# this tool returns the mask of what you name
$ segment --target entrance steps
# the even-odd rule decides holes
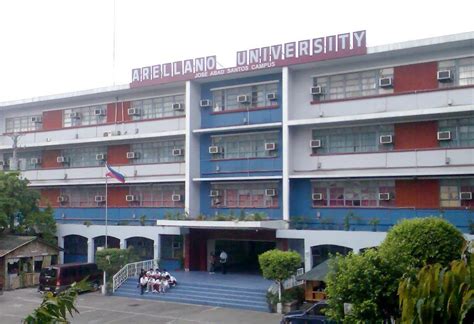
[[[180,281],[180,275],[175,273],[178,283],[178,285],[168,290],[165,294],[152,293],[150,292],[140,296],[140,289],[137,288],[138,278],[131,278],[126,281],[118,288],[114,294],[116,296],[139,298],[173,302],[233,308],[245,309],[264,312],[269,312],[266,300],[266,293],[270,283],[261,278],[259,279],[265,284],[255,285],[251,286],[253,279],[248,282],[245,281],[245,275],[238,275],[243,282],[238,281],[234,282],[227,280],[220,281],[219,277],[229,278],[233,275],[207,275],[209,280],[194,280],[190,281],[189,279]]]

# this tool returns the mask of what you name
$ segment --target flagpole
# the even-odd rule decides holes
[[[107,249],[108,245],[107,239],[108,233],[108,185],[107,164],[106,162],[105,186],[105,241],[104,248]],[[102,293],[104,296],[107,292],[106,271],[104,271],[103,274],[103,280]]]

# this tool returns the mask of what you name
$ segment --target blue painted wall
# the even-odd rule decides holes
[[[282,174],[282,167],[281,146],[282,140],[280,131],[278,138],[277,151],[277,156],[270,158],[245,159],[221,160],[211,160],[212,155],[208,153],[208,149],[211,144],[211,135],[207,134],[201,136],[200,145],[201,167],[201,177],[223,177],[262,176],[273,176]]]
[[[300,229],[322,229],[345,230],[345,220],[348,215],[354,215],[350,221],[350,230],[370,231],[375,227],[369,223],[371,219],[378,218],[380,222],[376,227],[378,231],[386,231],[400,220],[405,218],[409,218],[433,216],[440,216],[446,219],[452,223],[463,232],[468,233],[468,225],[470,220],[474,221],[474,210],[464,209],[452,209],[448,210],[432,209],[392,208],[312,208],[311,193],[311,183],[309,179],[296,179],[291,180],[290,203],[290,219],[292,223],[292,227]]]
[[[278,184],[278,189],[279,208],[257,208],[253,209],[227,208],[211,208],[211,198],[209,197],[209,193],[211,186],[209,182],[203,182],[200,189],[201,205],[201,213],[211,218],[218,214],[230,215],[232,213],[235,217],[239,217],[241,213],[241,210],[245,210],[246,214],[257,213],[265,213],[269,219],[278,220],[282,219],[282,212],[281,183]]]
[[[212,93],[210,89],[220,87],[231,86],[259,82],[279,80],[278,93],[278,108],[258,110],[255,111],[213,114],[211,107],[205,108],[201,108],[201,128],[211,128],[216,127],[237,125],[256,124],[277,122],[281,122],[282,118],[281,105],[281,95],[282,91],[281,82],[281,74],[272,74],[256,77],[252,77],[207,83],[201,86],[201,99],[208,99],[212,100]]]
[[[110,225],[115,225],[119,222],[129,222],[129,225],[140,225],[140,218],[142,215],[146,215],[146,225],[153,225],[157,219],[164,219],[166,214],[169,213],[176,215],[176,213],[184,213],[184,208],[108,208],[108,221]],[[82,224],[86,221],[89,221],[95,224],[105,224],[105,208],[56,208],[54,214],[56,221],[60,223],[73,223]],[[135,213],[135,218],[132,217]]]

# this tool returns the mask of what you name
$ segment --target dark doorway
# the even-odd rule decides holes
[[[133,237],[126,240],[127,244],[127,248],[133,248],[133,252],[137,257],[140,261],[145,260],[149,260],[153,259],[154,255],[154,241],[150,239],[142,237]]]
[[[115,248],[119,249],[120,247],[120,239],[117,238],[112,236],[107,236],[107,247],[110,248]],[[95,261],[95,256],[98,247],[105,247],[105,236],[99,236],[94,238],[94,259]]]
[[[261,273],[258,258],[259,255],[269,250],[276,248],[276,242],[264,241],[249,241],[227,240],[216,240],[215,247],[215,251],[218,257],[221,251],[225,251],[228,256],[227,266],[229,272],[250,273]]]
[[[69,235],[64,237],[64,258],[63,263],[70,263],[79,262],[83,263],[88,261],[88,249],[87,238],[82,236],[76,235]]]
[[[313,261],[312,266],[313,268],[325,261],[332,255],[340,254],[342,255],[346,255],[354,249],[348,247],[335,245],[319,245],[317,246],[312,246],[311,248]]]

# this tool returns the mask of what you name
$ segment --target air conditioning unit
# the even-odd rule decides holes
[[[69,115],[70,118],[73,119],[79,119],[81,118],[81,114],[78,112],[71,112]]]
[[[62,196],[58,196],[57,198],[57,202],[60,203],[64,203],[68,201],[68,196],[60,195]]]
[[[381,77],[383,78],[379,78],[379,87],[382,88],[389,88],[393,87],[393,78],[391,77]]]
[[[268,93],[267,96],[267,100],[272,101],[279,99],[277,98],[277,94],[275,93]]]
[[[138,159],[139,157],[139,153],[137,152],[127,152],[126,154],[126,158],[129,159]]]
[[[315,201],[319,201],[323,200],[323,196],[322,193],[313,193],[312,196],[312,200]]]
[[[31,118],[31,122],[34,123],[42,123],[42,117],[40,116],[34,116],[32,117]]]
[[[220,147],[218,146],[210,146],[208,150],[210,154],[216,154],[220,153]]]
[[[96,195],[94,199],[95,201],[96,202],[105,202],[106,198],[105,200],[105,196],[97,195],[97,197]]]
[[[378,200],[385,201],[386,201],[390,200],[391,196],[390,198],[390,193],[379,193],[378,196]]]
[[[94,115],[97,116],[104,116],[106,115],[106,111],[103,109],[95,109],[94,111]]]
[[[33,165],[37,165],[41,164],[42,160],[41,162],[41,158],[31,158],[30,163]]]
[[[472,192],[460,192],[460,200],[472,200]]]
[[[321,86],[315,86],[311,87],[311,95],[316,96],[320,96],[324,94],[324,88]]]
[[[211,104],[212,106],[211,100],[205,99],[204,100],[200,100],[200,107],[203,108],[211,107]]]
[[[449,131],[441,131],[437,132],[437,140],[440,141],[444,141],[451,140],[451,132]]]
[[[140,110],[137,108],[128,108],[127,112],[129,116],[139,116],[140,114]]]
[[[379,138],[379,143],[382,144],[392,144],[393,142],[393,136],[391,135],[381,135]]]
[[[181,195],[179,194],[173,194],[172,196],[172,200],[173,202],[177,202],[181,201]]]
[[[317,139],[313,140],[311,140],[310,143],[310,147],[313,148],[318,148],[322,147],[322,143],[321,140]]]
[[[219,190],[210,190],[210,192],[209,196],[212,197],[219,197],[220,195],[220,194]]]
[[[104,161],[106,159],[106,155],[104,154],[96,154],[96,160],[100,161]]]
[[[243,103],[245,104],[250,102],[250,97],[247,95],[238,95],[237,98],[237,102],[239,103]]]
[[[276,143],[265,143],[265,150],[268,151],[272,151],[276,150]]]
[[[117,136],[121,135],[121,132],[119,131],[106,131],[108,132],[104,132],[103,135],[105,137]]]
[[[184,150],[182,149],[173,149],[172,152],[172,156],[183,156],[184,154]]]
[[[138,201],[138,196],[132,195],[126,195],[126,197],[125,197],[127,202],[133,202]]]
[[[183,111],[184,109],[184,104],[180,103],[173,103],[172,108],[173,106],[173,110],[178,111]]]
[[[68,161],[68,159],[66,157],[62,156],[58,156],[57,159],[57,163],[67,163]]]
[[[453,74],[451,70],[441,70],[437,71],[437,80],[440,82],[452,82],[453,80]]]
[[[276,189],[265,189],[265,196],[269,197],[273,197],[276,196]]]

